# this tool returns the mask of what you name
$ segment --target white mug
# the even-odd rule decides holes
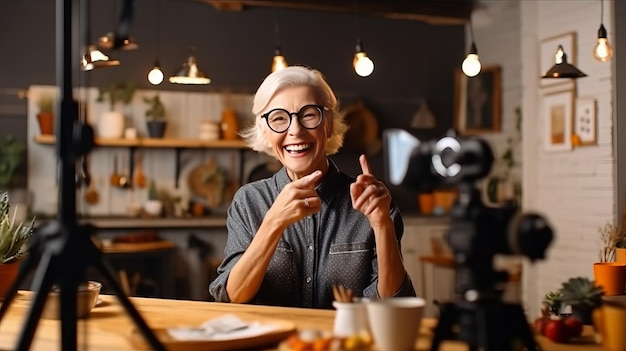
[[[380,351],[405,351],[414,350],[416,341],[419,334],[425,303],[425,299],[414,297],[394,297],[378,300],[372,300],[366,304],[369,325],[374,342]]]

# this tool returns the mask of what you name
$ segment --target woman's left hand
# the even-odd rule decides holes
[[[391,196],[387,188],[384,183],[376,179],[371,173],[370,167],[365,155],[361,155],[359,159],[363,173],[357,177],[355,182],[351,184],[350,191],[353,208],[363,213],[368,219],[373,227],[391,219],[389,213],[391,201]]]

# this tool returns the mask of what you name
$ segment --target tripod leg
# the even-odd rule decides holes
[[[146,340],[155,351],[167,351],[164,347],[156,337],[156,336],[152,331],[125,294],[115,277],[113,270],[101,257],[96,260],[96,267],[100,272],[105,280],[109,283],[115,295],[118,299],[133,321],[135,323]]]
[[[437,351],[439,348],[441,342],[451,338],[452,329],[455,322],[457,318],[457,311],[455,305],[452,303],[445,303],[440,305],[440,318],[436,328],[435,327],[434,335],[432,341],[430,351]]]

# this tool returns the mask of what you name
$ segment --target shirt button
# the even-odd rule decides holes
[[[309,250],[313,250],[313,246],[311,244],[308,248]]]
[[[312,279],[311,277],[307,277],[306,281],[308,282],[306,283],[310,283]]]

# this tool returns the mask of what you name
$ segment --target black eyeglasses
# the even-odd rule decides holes
[[[283,133],[288,130],[291,124],[293,115],[296,115],[298,121],[302,127],[309,130],[314,129],[320,125],[323,119],[323,111],[328,110],[326,107],[317,105],[305,105],[297,112],[290,112],[284,109],[280,108],[273,109],[266,113],[260,116],[265,119],[270,129],[277,133]]]

